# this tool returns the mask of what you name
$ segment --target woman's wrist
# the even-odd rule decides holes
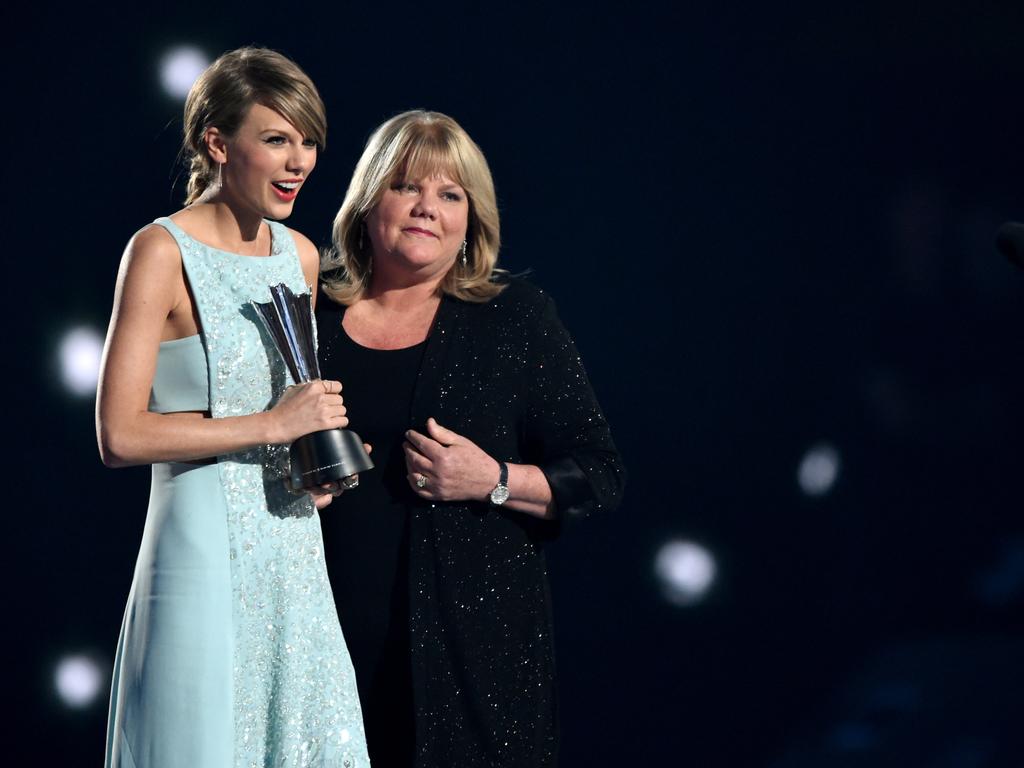
[[[502,507],[511,509],[543,519],[551,519],[555,518],[552,492],[546,477],[541,469],[537,465],[515,464],[508,463],[508,483],[509,497]]]
[[[275,445],[288,442],[281,437],[281,432],[275,415],[272,410],[262,412],[254,415],[258,420],[257,429],[261,437],[260,442],[264,444]]]

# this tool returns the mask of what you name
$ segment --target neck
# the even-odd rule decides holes
[[[250,253],[258,248],[258,240],[263,220],[259,214],[236,205],[226,199],[221,190],[205,200],[201,200],[196,203],[206,209],[207,221],[216,238],[222,243],[228,246],[228,250],[239,253]]]
[[[436,305],[440,300],[440,287],[444,274],[424,280],[417,280],[415,276],[408,276],[401,280],[398,276],[373,272],[365,299],[390,312],[412,312],[428,304]]]

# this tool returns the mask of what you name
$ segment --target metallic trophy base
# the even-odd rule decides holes
[[[371,469],[375,466],[364,448],[361,438],[352,430],[332,429],[312,433],[299,438],[291,444],[290,450],[292,487],[310,489]]]

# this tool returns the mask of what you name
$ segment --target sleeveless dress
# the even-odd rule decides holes
[[[328,582],[319,517],[309,496],[292,496],[284,487],[287,446],[263,446],[218,457],[216,462],[171,462],[154,464],[147,520],[115,658],[106,749],[107,768],[266,768],[284,766],[319,768],[364,768],[369,765],[355,679]],[[161,343],[149,406],[150,412],[209,411],[213,418],[250,414],[271,408],[292,380],[248,302],[270,300],[268,286],[283,282],[298,294],[307,290],[294,243],[285,226],[270,221],[273,246],[269,258],[248,257],[218,250],[193,239],[166,217],[155,221],[176,239],[200,319],[201,335]]]

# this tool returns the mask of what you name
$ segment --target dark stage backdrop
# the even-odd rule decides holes
[[[578,344],[631,472],[626,501],[616,514],[590,520],[550,548],[566,766],[1017,766],[1024,758],[1015,723],[1024,671],[1024,525],[1022,521],[1024,279],[993,248],[993,232],[1003,219],[1024,219],[1021,88],[1024,5],[920,4],[700,4],[330,3],[321,6],[258,1],[242,5],[15,7],[2,11],[8,50],[4,93],[8,468],[6,630],[16,723],[3,754],[8,765],[97,765],[102,757],[106,693],[76,709],[63,703],[53,681],[61,658],[79,653],[108,673],[144,521],[149,469],[106,470],[95,450],[92,396],[70,394],[59,352],[71,329],[105,330],[120,253],[134,230],[180,206],[180,103],[160,88],[160,58],[175,45],[194,45],[211,56],[246,43],[269,45],[295,58],[317,82],[329,107],[329,143],[289,223],[322,245],[370,129],[399,110],[423,106],[455,115],[484,149],[494,171],[503,218],[503,266],[525,271],[553,295]]]

